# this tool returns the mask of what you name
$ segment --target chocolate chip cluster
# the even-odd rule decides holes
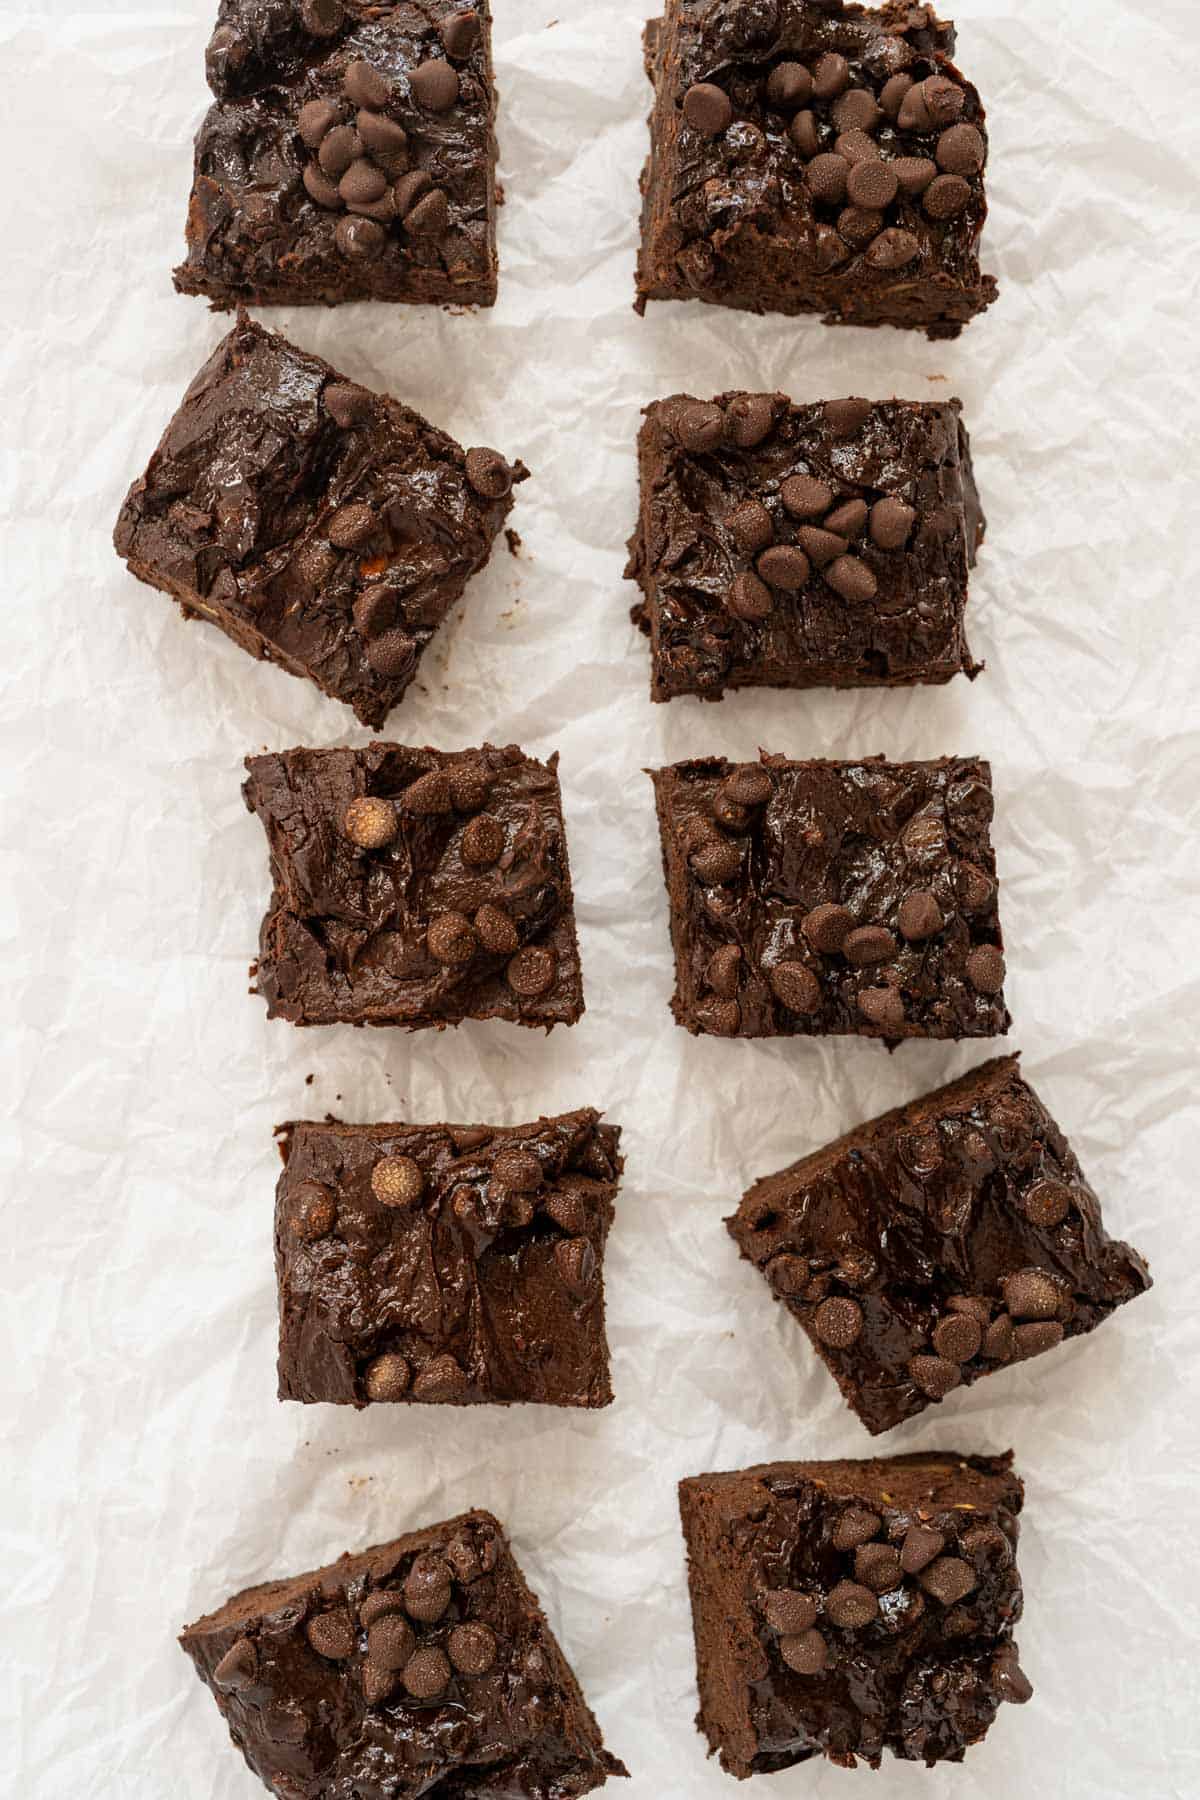
[[[768,123],[772,114],[788,120],[782,139],[803,163],[806,192],[820,222],[819,256],[831,267],[854,252],[862,254],[868,267],[887,273],[904,269],[922,254],[915,232],[889,220],[919,207],[927,220],[937,223],[953,220],[970,205],[986,158],[986,143],[978,127],[962,119],[968,96],[958,83],[942,73],[919,80],[902,71],[877,84],[868,68],[852,68],[844,56],[828,51],[810,65],[797,60],[780,60],[767,72],[747,102],[749,110]],[[683,94],[682,111],[687,127],[705,139],[723,139],[735,124],[758,135],[756,126],[740,119],[732,97],[717,81],[696,83]],[[741,98],[739,80],[730,81]]]

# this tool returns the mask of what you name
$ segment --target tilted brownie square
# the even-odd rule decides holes
[[[680,394],[648,406],[639,436],[640,510],[626,574],[638,581],[644,598],[632,615],[651,638],[651,696],[658,702],[686,693],[716,700],[730,687],[847,687],[945,682],[958,673],[977,674],[964,630],[968,574],[985,531],[960,404],[851,399],[796,406],[784,395],[729,392],[708,403]]]
[[[988,1732],[1002,1701],[1025,1702],[1032,1694],[1011,1635],[1022,1611],[1022,1587],[1015,1560],[1023,1489],[1007,1455],[989,1459],[945,1451],[869,1461],[785,1462],[683,1480],[679,1492],[693,1614],[700,1706],[697,1724],[727,1772],[740,1778],[778,1771],[823,1755],[838,1766],[853,1768],[859,1758],[878,1769],[885,1748],[901,1760],[955,1763]]]
[[[422,654],[471,577],[487,563],[494,539],[512,508],[511,489],[529,473],[488,448],[464,448],[402,403],[349,382],[318,357],[307,354],[243,315],[192,383],[144,473],[126,497],[115,531],[115,547],[137,577],[177,599],[185,618],[207,618],[253,656],[274,662],[351,707],[363,724],[379,727],[413,680]]]
[[[928,5],[892,0],[873,10],[835,0],[667,0],[665,16],[646,28],[646,67],[655,89],[650,154],[642,179],[643,207],[637,286],[639,311],[649,299],[694,299],[755,312],[820,313],[825,322],[922,328],[930,338],[953,337],[997,296],[995,280],[979,271],[978,247],[987,211],[984,188],[987,141],[980,95],[950,60],[956,34]]]
[[[174,274],[178,291],[208,297],[215,309],[238,304],[333,304],[354,300],[492,305],[497,292],[495,107],[489,0],[221,0],[218,23],[206,51],[207,78],[215,99],[197,134],[193,185],[187,220],[187,258]]]
[[[751,1187],[727,1225],[736,1243],[805,1330],[850,1405],[872,1434],[888,1430],[960,1387],[1084,1334],[1152,1285],[1146,1263],[1128,1244],[1108,1238],[1099,1203],[1064,1135],[1020,1071],[1016,1056],[997,1059],[904,1107],[894,1109]]]
[[[690,1032],[723,1036],[862,1035],[889,1040],[992,1036],[1005,1033],[1010,1023],[1002,992],[1005,971],[990,827],[993,805],[989,764],[973,757],[896,764],[882,760],[796,762],[763,753],[759,764],[734,765],[716,758],[686,762],[651,772],[656,794],[676,972],[673,1014]]]
[[[273,891],[260,936],[257,982],[271,1015],[299,1024],[442,1026],[469,1018],[506,1020],[528,1026],[574,1024],[585,1010],[556,755],[543,765],[513,746],[448,752],[379,743],[364,749],[302,750],[246,758],[245,804],[261,819],[269,841]]]
[[[250,1768],[279,1800],[415,1800],[434,1793],[459,1797],[517,1795],[533,1800],[568,1800],[628,1771],[606,1751],[595,1719],[496,1518],[477,1509],[302,1575],[249,1588],[185,1629],[180,1639]]]
[[[275,1234],[279,1305],[279,1398],[363,1406],[370,1402],[515,1403],[601,1408],[612,1401],[601,1267],[620,1173],[619,1132],[589,1109],[513,1128],[446,1125],[294,1123],[284,1128],[281,1144],[285,1167],[277,1188]]]

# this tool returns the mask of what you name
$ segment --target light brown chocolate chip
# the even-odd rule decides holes
[[[531,945],[518,951],[506,968],[506,980],[513,991],[523,998],[536,998],[548,991],[553,985],[556,977],[556,953],[547,946]]]
[[[405,1689],[414,1699],[427,1702],[439,1698],[445,1691],[451,1681],[451,1668],[445,1654],[435,1646],[426,1646],[416,1651],[404,1668],[402,1678]]]
[[[380,1670],[398,1672],[404,1668],[414,1651],[417,1642],[411,1627],[398,1609],[401,1603],[399,1596],[388,1595],[388,1611],[368,1619],[366,1606],[360,1609],[360,1617],[364,1625],[368,1626],[367,1658]]]
[[[800,1634],[782,1637],[778,1645],[781,1658],[793,1672],[803,1675],[814,1675],[823,1671],[828,1665],[829,1655],[827,1643],[821,1633],[814,1628]]]
[[[440,113],[450,110],[460,98],[460,79],[456,70],[444,58],[430,58],[413,70],[409,78],[411,91],[416,102],[428,111]]]
[[[371,1174],[371,1187],[375,1197],[382,1205],[393,1208],[408,1208],[416,1205],[424,1194],[425,1178],[420,1166],[413,1158],[406,1155],[392,1155],[383,1158],[375,1164]]]
[[[836,1625],[844,1629],[859,1629],[871,1623],[878,1616],[879,1608],[877,1596],[859,1583],[843,1580],[836,1584],[827,1597],[825,1607],[827,1617]]]
[[[812,1323],[817,1337],[828,1347],[841,1350],[851,1347],[861,1334],[863,1326],[863,1312],[858,1302],[848,1296],[835,1296],[821,1302],[814,1313]]]
[[[364,1375],[364,1386],[369,1400],[378,1403],[391,1403],[400,1400],[408,1390],[411,1379],[411,1371],[405,1358],[397,1354],[387,1353],[375,1358],[368,1366]]]
[[[352,1655],[356,1647],[356,1634],[348,1611],[342,1607],[314,1615],[305,1626],[305,1634],[310,1647],[323,1658],[334,1661],[344,1660]]]
[[[471,921],[461,913],[448,911],[435,917],[426,930],[426,949],[434,960],[446,967],[463,967],[471,961],[479,947],[479,940]]]

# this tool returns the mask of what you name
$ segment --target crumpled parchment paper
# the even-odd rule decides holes
[[[8,553],[2,682],[7,912],[5,1638],[3,1786],[22,1800],[252,1800],[259,1790],[172,1639],[178,1627],[237,1588],[479,1503],[498,1510],[641,1800],[709,1800],[732,1791],[694,1731],[694,1669],[673,1484],[681,1475],[779,1456],[1015,1447],[1026,1482],[1022,1659],[1038,1691],[956,1769],[887,1764],[881,1778],[813,1764],[771,1779],[770,1795],[1177,1800],[1200,1793],[1197,1663],[1196,1161],[1198,669],[1196,516],[1197,12],[1188,0],[960,0],[959,59],[991,109],[991,217],[985,250],[1002,298],[954,344],[678,305],[631,312],[638,173],[646,148],[640,0],[496,0],[502,181],[500,304],[476,317],[370,305],[265,316],[357,379],[392,390],[468,442],[494,443],[534,469],[511,518],[524,548],[497,553],[425,661],[390,735],[447,747],[514,740],[538,755],[560,749],[589,1009],[581,1026],[546,1038],[495,1024],[420,1034],[289,1029],[245,991],[268,884],[264,839],[240,802],[241,756],[260,747],[366,742],[346,711],[179,614],[120,567],[108,539],[120,499],[225,323],[173,293],[214,5],[6,0],[0,20],[6,80],[2,489]],[[694,1042],[672,1024],[665,901],[646,766],[714,750],[746,759],[761,746],[798,755],[986,753],[993,761],[1014,1046],[1076,1145],[1116,1232],[1149,1255],[1159,1285],[1090,1338],[982,1385],[873,1445],[720,1225],[750,1180],[982,1059],[997,1046]],[[990,528],[970,601],[970,641],[989,666],[977,684],[881,693],[754,694],[654,708],[621,566],[635,511],[634,436],[642,403],[682,387],[705,395],[733,385],[828,396],[962,396]],[[589,1102],[624,1126],[627,1174],[607,1266],[617,1405],[602,1414],[281,1407],[274,1398],[273,1124],[293,1116],[519,1121]]]

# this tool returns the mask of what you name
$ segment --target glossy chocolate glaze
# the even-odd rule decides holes
[[[661,701],[686,693],[716,700],[730,686],[841,687],[947,681],[957,673],[976,674],[964,627],[968,573],[985,530],[958,400],[940,404],[894,401],[873,404],[863,424],[850,435],[831,426],[824,403],[795,406],[783,394],[751,395],[735,391],[719,395],[714,403],[727,414],[746,404],[769,406],[774,423],[768,437],[748,448],[740,448],[729,429],[713,451],[692,452],[678,440],[680,410],[697,402],[680,394],[648,406],[639,436],[641,507],[626,574],[639,582],[644,598],[633,617],[651,636],[652,698]],[[898,498],[916,513],[908,541],[901,549],[880,549],[866,533],[849,546],[871,571],[878,591],[867,604],[846,602],[815,567],[798,592],[774,592],[770,616],[758,621],[738,619],[727,606],[732,581],[755,566],[730,523],[737,508],[756,501],[770,514],[774,544],[796,544],[803,522],[790,517],[779,493],[785,481],[800,474],[824,482],[833,495],[830,511],[857,499],[869,507],[887,497]]]
[[[194,181],[187,223],[187,259],[174,273],[178,291],[206,296],[216,309],[248,304],[334,304],[355,299],[491,305],[496,297],[494,85],[492,80],[490,0],[344,0],[344,23],[328,38],[306,32],[297,0],[221,0],[218,23],[207,51],[208,80],[216,99],[196,135]],[[384,249],[370,259],[350,259],[337,248],[336,230],[343,213],[317,205],[303,184],[310,154],[297,129],[301,108],[316,100],[343,105],[342,84],[348,67],[360,59],[379,72],[391,87],[385,115],[408,134],[407,169],[425,174],[447,196],[447,221],[440,233],[411,232],[398,220],[387,224]],[[430,111],[412,94],[411,74],[427,60],[444,57],[443,21],[468,11],[476,13],[482,27],[469,53],[453,57],[461,88],[457,102],[446,111]]]
[[[1002,946],[989,826],[993,809],[989,764],[973,757],[897,764],[880,760],[793,762],[763,753],[761,766],[770,778],[770,797],[730,825],[718,825],[714,809],[736,767],[721,759],[696,760],[653,771],[676,963],[675,1018],[691,1031],[741,1036],[854,1034],[897,1040],[913,1037],[956,1038],[1002,1035],[1010,1024],[1002,993],[978,993],[967,975],[968,960],[977,946]],[[875,926],[892,932],[893,952],[885,962],[863,967],[813,948],[801,927],[808,913],[823,903],[845,906],[858,927]],[[809,1014],[792,1011],[775,996],[769,977],[781,962],[802,964],[819,983],[820,1004]],[[909,944],[896,928],[901,904],[914,891],[933,892],[943,912],[943,929],[926,941]],[[737,851],[730,880],[706,880],[693,866],[696,845],[723,838]],[[861,993],[891,987],[903,997],[903,1018],[877,1025],[859,1010]],[[727,945],[740,951],[735,996],[725,1000],[713,990],[713,956]]]
[[[451,753],[376,743],[365,750],[297,750],[247,759],[246,802],[268,832],[274,890],[261,932],[256,981],[272,1015],[299,1024],[446,1025],[468,1018],[496,1018],[545,1027],[577,1021],[584,1007],[556,758],[541,764],[512,746]],[[469,962],[449,968],[430,956],[425,938],[432,920],[451,911],[472,919],[485,904],[510,917],[521,949],[543,951],[554,971],[547,989],[531,996],[512,986],[513,955],[477,947]],[[418,779],[437,770],[450,779],[484,780],[488,797],[466,811],[416,812],[404,797]],[[350,802],[363,794],[394,801],[398,824],[396,838],[381,849],[363,850],[347,839],[342,825]],[[472,820],[484,815],[503,828],[503,848],[496,862],[480,867],[463,857],[464,836]]]
[[[969,204],[955,217],[937,221],[903,191],[885,210],[879,226],[904,231],[916,241],[916,258],[899,269],[878,268],[837,230],[839,208],[815,201],[804,179],[806,164],[789,135],[790,114],[765,103],[764,82],[779,63],[798,61],[812,71],[823,54],[840,54],[848,63],[849,83],[878,97],[889,77],[949,77],[964,93],[963,119],[987,138],[979,93],[948,60],[954,46],[954,29],[936,18],[932,6],[891,0],[878,10],[818,0],[670,0],[663,20],[651,23],[646,44],[647,69],[655,88],[650,155],[643,176],[642,233],[637,278],[639,308],[650,299],[692,299],[759,312],[820,313],[825,323],[886,324],[925,330],[930,337],[953,337],[997,296],[995,280],[980,273],[977,249],[987,211],[982,172],[972,179]],[[715,138],[689,128],[680,105],[686,92],[700,82],[719,85],[731,100],[735,122]],[[903,129],[886,116],[871,133],[884,160],[933,157],[938,132]],[[838,133],[828,102],[812,100],[821,154],[832,152]]]
[[[1026,1700],[1032,1691],[1020,1670],[1011,1636],[1022,1610],[1022,1589],[1014,1558],[1024,1487],[1011,1472],[1011,1457],[964,1457],[950,1451],[862,1462],[768,1464],[735,1473],[699,1476],[680,1483],[680,1507],[687,1548],[701,1703],[698,1724],[727,1771],[740,1777],[787,1768],[821,1754],[847,1768],[860,1758],[878,1768],[884,1748],[903,1760],[955,1762],[987,1732],[1003,1699]],[[942,1537],[941,1557],[967,1565],[970,1591],[950,1605],[937,1598],[933,1559],[921,1574],[900,1573],[878,1598],[871,1622],[850,1628],[833,1622],[834,1591],[860,1574],[854,1551],[840,1548],[834,1536],[851,1515],[867,1518],[859,1540],[900,1550],[914,1526]],[[786,1661],[765,1609],[779,1590],[806,1598],[824,1647],[825,1666],[816,1673],[799,1673]]]
[[[982,1301],[981,1323],[1007,1317],[1003,1283],[1023,1270],[1048,1273],[1062,1296],[1054,1317],[1066,1339],[1085,1334],[1152,1284],[1146,1264],[1134,1249],[1106,1234],[1099,1203],[1063,1133],[1020,1073],[1017,1057],[1005,1057],[850,1132],[836,1143],[753,1185],[727,1226],[745,1257],[756,1265],[802,1326],[834,1375],[847,1401],[872,1433],[884,1432],[934,1402],[911,1377],[911,1359],[933,1354],[933,1333],[964,1296]],[[822,1301],[838,1294],[852,1297],[862,1314],[861,1335],[847,1348],[823,1343],[813,1320]],[[980,1350],[959,1365],[959,1385],[968,1385],[1023,1358],[1019,1342],[1003,1357]],[[1042,1194],[1051,1182],[1065,1216],[1056,1224],[1034,1222],[1023,1196]]]
[[[586,1110],[513,1128],[300,1122],[284,1127],[281,1146],[286,1165],[277,1188],[275,1236],[280,1315],[279,1398],[367,1405],[369,1368],[379,1355],[403,1357],[411,1385],[391,1399],[421,1401],[419,1377],[436,1360],[451,1356],[463,1380],[456,1392],[437,1391],[435,1399],[456,1404],[529,1402],[598,1408],[612,1402],[601,1269],[621,1164],[618,1128],[601,1125],[599,1113]],[[372,1188],[372,1174],[382,1159],[400,1155],[416,1163],[424,1177],[424,1193],[413,1208],[382,1205]],[[516,1152],[535,1159],[541,1177],[509,1192],[503,1171]],[[314,1239],[307,1225],[314,1184],[335,1208],[331,1228]]]
[[[511,492],[486,500],[469,482],[464,448],[398,401],[349,384],[334,369],[243,316],[193,381],[143,475],[130,490],[116,525],[115,546],[136,576],[177,599],[186,618],[207,618],[251,654],[278,664],[351,707],[363,723],[379,727],[406,691],[438,626],[490,555],[492,543],[512,508]],[[404,652],[392,663],[380,663],[376,633],[356,622],[355,607],[370,590],[381,590],[390,642]],[[335,519],[350,506],[366,508],[364,528],[352,547],[337,547]],[[520,481],[529,473],[517,462],[511,478]]]
[[[236,1747],[277,1800],[417,1800],[420,1795],[522,1797],[526,1800],[560,1800],[584,1794],[626,1770],[603,1747],[598,1726],[497,1521],[487,1512],[474,1511],[304,1575],[248,1589],[184,1630],[180,1642],[217,1702]],[[464,1623],[485,1624],[495,1637],[494,1665],[477,1676],[446,1665],[447,1683],[440,1696],[420,1701],[408,1692],[398,1668],[384,1697],[370,1698],[370,1618],[393,1595],[393,1618],[408,1621],[412,1654],[433,1651],[453,1659],[452,1633]],[[419,1557],[452,1577],[445,1610],[431,1623],[410,1615],[403,1600],[406,1578]],[[308,1637],[314,1621],[329,1614],[348,1615],[347,1654],[334,1658],[317,1653]]]

